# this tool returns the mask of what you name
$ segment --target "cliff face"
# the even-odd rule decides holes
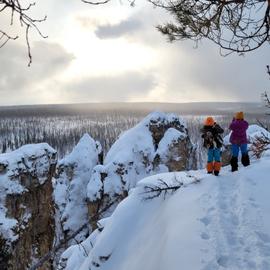
[[[37,259],[41,257],[51,249],[53,243],[54,229],[54,214],[52,198],[52,177],[54,173],[57,160],[57,152],[47,144],[28,145],[24,146],[13,152],[0,155],[0,241],[3,243],[0,248],[0,269],[27,269]],[[47,262],[41,269],[51,269],[51,263]]]
[[[163,172],[177,171],[186,170],[192,168],[192,162],[194,155],[193,146],[190,140],[186,126],[185,121],[174,114],[152,113],[136,126],[122,134],[112,147],[105,158],[104,165],[95,167],[90,181],[88,185],[88,205],[90,220],[92,216],[92,227],[96,228],[96,220],[109,215],[120,201],[128,195],[129,190],[135,186],[137,182],[147,176]]]

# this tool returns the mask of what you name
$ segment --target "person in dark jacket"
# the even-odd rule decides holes
[[[249,125],[247,121],[244,120],[244,113],[242,112],[237,112],[230,125],[229,128],[232,131],[230,137],[230,141],[232,145],[232,154],[231,163],[232,171],[237,171],[238,169],[238,159],[239,151],[241,151],[241,156],[242,154],[241,161],[244,167],[250,165],[250,162],[248,154],[247,143],[248,143],[246,131],[247,131]]]
[[[224,131],[214,120],[213,117],[207,117],[204,122],[204,127],[201,129],[203,141],[203,145],[208,149],[208,159],[206,168],[208,173],[211,174],[214,172],[215,175],[218,176],[221,168],[221,149],[223,141],[221,135]]]

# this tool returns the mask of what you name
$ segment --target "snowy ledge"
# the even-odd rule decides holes
[[[173,193],[179,189],[186,188],[192,184],[198,184],[205,174],[201,171],[191,171],[187,172],[163,173],[145,178],[138,182],[135,188],[131,189],[129,192],[129,196],[121,202],[111,216],[98,222],[98,228],[84,241],[78,245],[74,245],[68,248],[61,256],[60,264],[65,265],[64,270],[89,269],[88,266],[98,265],[103,265],[110,257],[113,251],[118,245],[120,240],[120,245],[124,244],[121,239],[123,235],[136,235],[137,227],[142,225],[148,214],[157,209],[164,204],[164,198],[166,202],[171,194],[167,193],[161,192],[160,196],[155,197],[154,199],[148,200],[147,188],[152,188],[161,187],[162,189],[164,183],[169,187],[178,187],[171,193]],[[157,208],[153,209],[153,204]],[[121,226],[125,223],[124,227]]]

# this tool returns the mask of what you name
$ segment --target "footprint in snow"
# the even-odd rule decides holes
[[[201,234],[201,238],[204,240],[209,240],[210,238],[210,237],[207,233],[203,232]]]
[[[206,226],[208,226],[209,225],[211,221],[209,217],[205,216],[207,217],[204,217],[200,219],[199,220]]]
[[[255,262],[253,261],[247,260],[243,262],[247,263],[246,264],[249,270],[250,269],[256,269],[257,266]]]
[[[217,260],[218,265],[223,266],[221,267],[227,268],[229,265],[229,257],[227,256],[220,256]]]
[[[265,243],[270,243],[270,236],[269,235],[262,232],[256,231],[257,236],[261,239],[259,240],[261,240]]]
[[[263,261],[262,264],[262,270],[269,270],[270,268],[270,263],[267,261]]]
[[[220,204],[220,209],[222,210],[226,210],[227,209],[227,205],[223,202],[221,203]]]
[[[253,203],[250,205],[254,208],[258,208],[259,207],[258,204],[254,203]]]
[[[208,209],[208,213],[209,213],[215,210],[215,207],[212,207]]]
[[[232,224],[236,226],[239,225],[239,220],[238,216],[234,215],[232,215],[231,220]]]

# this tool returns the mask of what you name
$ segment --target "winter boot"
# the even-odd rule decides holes
[[[233,172],[238,170],[238,158],[236,157],[232,157],[230,162],[231,164],[231,171]]]
[[[206,167],[207,171],[208,174],[212,174],[214,167],[213,166],[213,162],[208,162]]]
[[[218,176],[221,168],[221,162],[214,162],[214,175],[217,176]]]
[[[249,156],[246,152],[246,154],[243,154],[241,160],[241,161],[243,165],[244,167],[245,165],[245,167],[250,165],[250,161]]]

